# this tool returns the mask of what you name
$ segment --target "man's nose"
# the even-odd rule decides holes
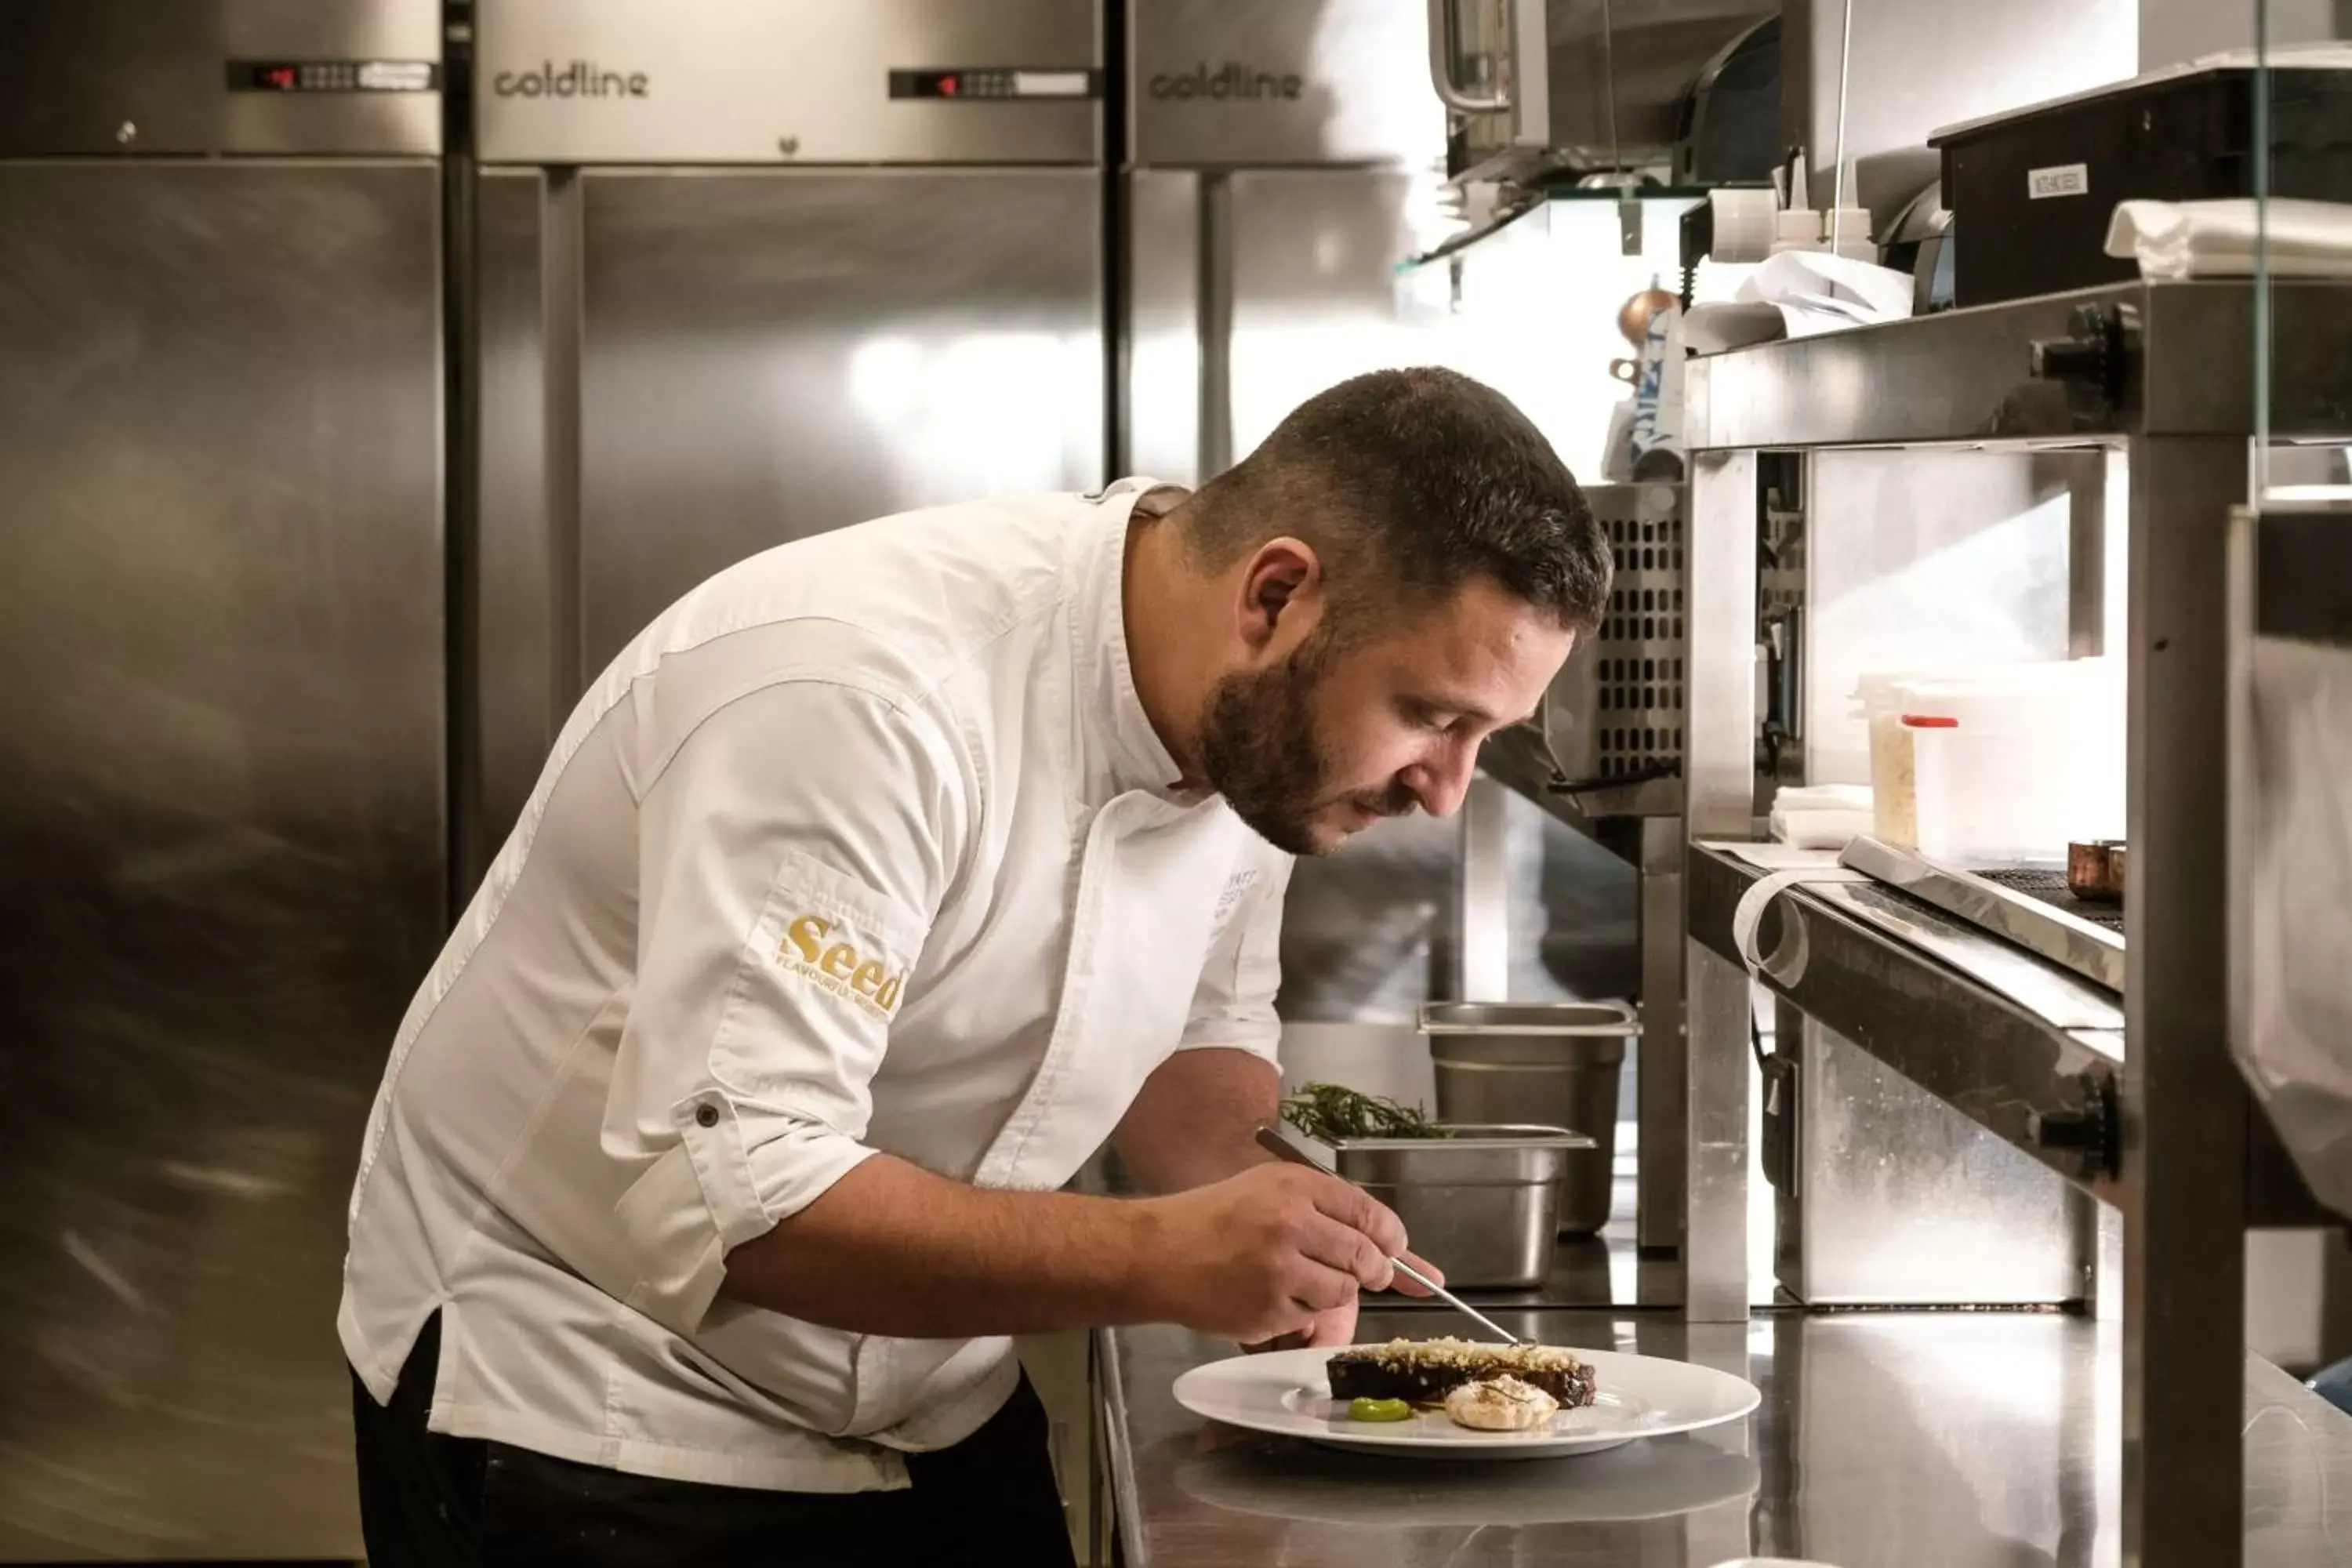
[[[1467,736],[1448,739],[1443,749],[1418,765],[1406,780],[1423,811],[1436,817],[1448,816],[1460,807],[1475,771],[1479,748],[1477,741]]]

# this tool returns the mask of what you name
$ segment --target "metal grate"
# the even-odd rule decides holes
[[[1679,505],[1662,516],[1605,507],[1599,509],[1618,565],[1607,611],[1591,653],[1595,665],[1590,724],[1598,743],[1591,749],[1595,777],[1650,776],[1665,766],[1679,766],[1684,747],[1686,548]]]
[[[2072,892],[2063,873],[2041,868],[1998,868],[1975,871],[1975,875],[2086,921],[2120,934],[2125,931],[2124,915],[2120,904],[2084,900]]]
[[[1645,483],[1586,487],[1586,497],[1611,546],[1616,567],[1612,587],[1594,634],[1580,639],[1546,696],[1539,727],[1554,789],[1580,798],[1582,810],[1600,815],[1671,815],[1680,810],[1680,773],[1685,740],[1688,555],[1684,512],[1685,487]]]

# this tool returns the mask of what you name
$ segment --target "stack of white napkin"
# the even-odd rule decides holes
[[[2352,277],[2352,205],[2278,197],[2261,205],[2247,197],[2179,203],[2133,199],[2117,204],[2105,245],[2108,256],[2137,259],[2144,278],[2166,279],[2251,276],[2254,271],[2258,245],[2266,243],[2270,273],[2283,277]]]
[[[1853,837],[1874,830],[1874,794],[1867,785],[1828,784],[1807,786],[1785,786],[1776,791],[1769,816],[1771,838],[1796,847],[1840,850]]]

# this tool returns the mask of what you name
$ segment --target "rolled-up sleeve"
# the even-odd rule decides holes
[[[605,1114],[605,1142],[648,1163],[614,1210],[638,1276],[630,1304],[684,1333],[694,1331],[723,1281],[725,1253],[807,1206],[865,1158],[872,1082],[959,855],[967,811],[963,775],[942,723],[902,700],[832,680],[783,681],[733,699],[701,719],[640,785],[638,963]]]
[[[1279,942],[1284,897],[1293,861],[1270,848],[1255,854],[1240,875],[1246,879],[1206,958],[1178,1049],[1217,1047],[1244,1049],[1274,1062],[1281,1031],[1275,1005],[1280,982]]]

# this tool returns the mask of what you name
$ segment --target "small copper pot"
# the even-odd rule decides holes
[[[2092,840],[2069,844],[2066,883],[2075,897],[2091,901],[2119,901],[2124,895],[2126,874],[2126,843],[2118,840]]]

